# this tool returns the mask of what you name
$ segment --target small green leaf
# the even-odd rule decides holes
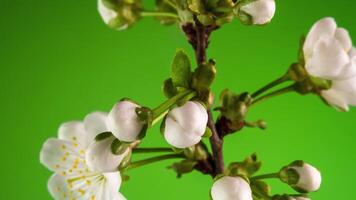
[[[188,88],[190,87],[191,75],[191,66],[190,61],[186,53],[182,50],[179,50],[177,51],[172,64],[172,72],[171,76],[173,85],[176,87],[181,87]]]
[[[193,171],[195,166],[197,163],[196,161],[188,160],[184,160],[178,163],[174,163],[170,166],[167,168],[172,169],[177,173],[177,178],[179,178],[184,174],[185,174],[189,173]]]

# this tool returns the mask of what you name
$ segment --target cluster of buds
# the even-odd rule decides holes
[[[177,23],[181,25],[198,22],[206,27],[211,25],[218,26],[231,22],[234,18],[238,18],[243,24],[250,25],[263,25],[269,23],[272,19],[275,13],[275,0],[238,0],[240,1],[231,0],[156,0],[156,7],[154,11],[149,11],[143,8],[141,0],[98,0],[99,13],[100,13],[105,23],[110,27],[114,29],[121,30],[128,28],[143,17],[149,16],[154,17],[162,24],[169,25]]]
[[[310,192],[315,192],[320,188],[321,180],[320,172],[312,166],[302,161],[296,161],[284,167],[277,173],[257,176],[252,176],[261,168],[261,162],[257,161],[256,155],[252,155],[244,160],[243,162],[231,163],[228,169],[221,175],[216,178],[211,190],[211,196],[213,200],[232,200],[230,199],[243,200],[262,199],[271,200],[309,200],[309,198],[306,194]],[[300,194],[289,195],[287,194],[270,196],[270,186],[263,180],[268,178],[277,178],[290,186]]]

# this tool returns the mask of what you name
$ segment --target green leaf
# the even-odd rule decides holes
[[[178,163],[174,163],[170,166],[167,168],[172,169],[177,173],[177,178],[179,178],[184,174],[185,174],[189,173],[193,171],[195,166],[197,163],[196,161],[188,160],[184,160]]]
[[[179,50],[177,51],[172,64],[172,75],[171,73],[172,82],[175,87],[179,87],[188,88],[190,87],[191,75],[191,66],[189,58],[186,53],[182,50]]]

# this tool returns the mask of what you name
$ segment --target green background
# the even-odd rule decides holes
[[[82,119],[87,113],[97,110],[108,111],[115,102],[124,97],[130,97],[145,105],[153,107],[162,102],[164,98],[160,90],[162,81],[169,75],[169,67],[176,48],[182,48],[194,55],[177,26],[164,27],[153,19],[143,19],[130,30],[119,32],[111,30],[103,24],[98,14],[95,1],[7,0],[0,0],[0,86],[1,124],[0,199],[50,199],[45,185],[51,173],[39,163],[39,152],[42,144],[47,138],[55,136],[59,123],[71,120]],[[302,96],[295,94],[288,94],[260,104],[250,110],[248,120],[265,119],[269,125],[266,131],[255,129],[245,129],[240,133],[226,137],[225,150],[226,163],[239,160],[256,151],[264,164],[261,173],[274,172],[284,165],[296,159],[303,159],[319,168],[323,176],[323,183],[320,191],[312,195],[313,199],[354,199],[355,159],[356,134],[355,129],[356,110],[352,109],[347,113],[340,113],[325,105],[314,95]],[[347,27],[353,37],[356,33],[356,2],[349,0],[282,0],[277,2],[277,13],[270,25],[262,27],[253,27],[243,26],[236,20],[213,34],[208,56],[217,60],[218,76],[213,89],[216,94],[227,87],[237,92],[253,91],[281,75],[296,58],[299,37],[307,32],[314,22],[324,16],[332,16],[336,18],[340,26]],[[169,161],[130,171],[131,180],[123,185],[121,191],[130,200],[143,199],[207,199],[212,182],[210,178],[195,172],[185,176],[181,179],[176,179],[174,173],[166,168]],[[144,141],[144,146],[167,146],[155,126]],[[272,180],[273,192],[291,192],[287,186]],[[147,1],[149,6],[153,1]]]

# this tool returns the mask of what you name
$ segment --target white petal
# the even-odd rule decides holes
[[[52,138],[47,140],[44,144],[41,150],[40,155],[40,162],[49,169],[63,175],[77,174],[79,172],[87,169],[84,159],[85,151],[80,149],[78,146],[75,146],[75,143],[68,141],[61,140]]]
[[[173,119],[168,117],[167,119],[166,117],[165,125],[164,136],[167,142],[171,145],[178,148],[186,148],[192,146],[196,144],[201,140],[201,136],[197,136],[197,135],[184,129]]]
[[[116,18],[118,15],[118,13],[110,9],[105,6],[104,5],[102,1],[104,0],[98,0],[98,10],[104,22],[107,24],[112,20]]]
[[[213,200],[252,200],[252,192],[250,187],[248,183],[243,179],[239,177],[235,177],[225,176],[215,181],[211,190],[211,195]]]
[[[109,131],[109,129],[107,125],[107,115],[109,114],[102,112],[94,112],[87,115],[84,120],[84,127],[86,132],[88,136],[87,138],[90,145],[93,141],[94,141],[94,139],[98,134]]]
[[[356,105],[356,77],[353,77],[353,78],[345,80],[335,81],[333,81],[331,89],[322,91],[321,96],[331,105],[343,111],[348,111],[349,109],[348,105]]]
[[[70,190],[66,181],[64,177],[58,174],[53,174],[50,178],[47,185],[48,187],[48,189],[52,197],[56,200],[71,200],[72,198]]]
[[[349,52],[352,48],[352,41],[348,31],[346,29],[342,28],[337,28],[335,34],[336,39],[338,40],[346,52]]]
[[[347,65],[345,65],[334,80],[344,80],[349,79],[356,76],[356,59],[353,59],[355,60],[351,60]]]
[[[348,105],[346,101],[342,95],[337,90],[329,89],[330,90],[325,90],[321,92],[321,96],[331,105],[342,111],[348,111],[349,109]]]
[[[327,17],[318,21],[313,25],[306,38],[306,40],[303,47],[305,57],[307,58],[310,57],[313,53],[314,46],[316,45],[320,38],[327,37],[332,37],[334,36],[337,25],[334,19],[329,17]]]
[[[67,122],[60,125],[58,132],[58,138],[64,140],[73,142],[77,144],[83,148],[86,148],[89,143],[87,142],[89,141],[87,138],[88,136],[85,130],[84,125],[82,122],[78,121],[70,121],[72,122]]]
[[[306,69],[310,75],[331,80],[338,79],[338,75],[342,70],[350,61],[348,54],[344,50],[338,41],[334,39],[330,40],[326,38],[320,40],[316,45],[312,57],[306,60]]]
[[[267,23],[271,21],[275,13],[275,1],[273,0],[256,0],[258,1],[254,1],[246,5],[241,7],[241,10],[247,13],[252,16],[253,24],[257,24],[262,25]]]
[[[306,163],[301,167],[291,167],[296,170],[299,176],[299,179],[297,184],[296,185],[296,186],[305,190],[308,192],[312,192],[316,191],[320,188],[321,182],[321,175],[319,171],[314,167]]]
[[[182,106],[175,108],[169,112],[166,118],[165,125],[165,129],[164,134],[165,138],[170,145],[180,148],[184,148],[192,146],[196,144],[200,141],[202,136],[205,132],[208,118],[207,112],[204,106],[197,102],[192,101],[188,101]]]
[[[112,142],[117,138],[113,137],[109,137],[99,141],[96,141],[92,144],[91,144],[87,150],[86,155],[86,162],[89,167],[92,171],[105,172],[116,172],[121,162],[129,152],[130,151],[129,149],[124,153],[120,155],[116,155],[112,153],[111,148],[111,146]]]
[[[188,101],[182,106],[175,108],[168,113],[167,118],[171,118],[175,120],[180,126],[186,130],[186,132],[190,132],[194,133],[199,136],[201,136],[204,134],[206,127],[208,118],[206,109],[200,103],[192,101]]]
[[[140,107],[140,106],[136,104],[129,101],[122,101],[114,105],[114,106],[108,116],[108,125],[110,130],[120,141],[131,142],[135,141],[140,133],[142,129],[144,124],[140,121],[136,113],[136,108]]]

